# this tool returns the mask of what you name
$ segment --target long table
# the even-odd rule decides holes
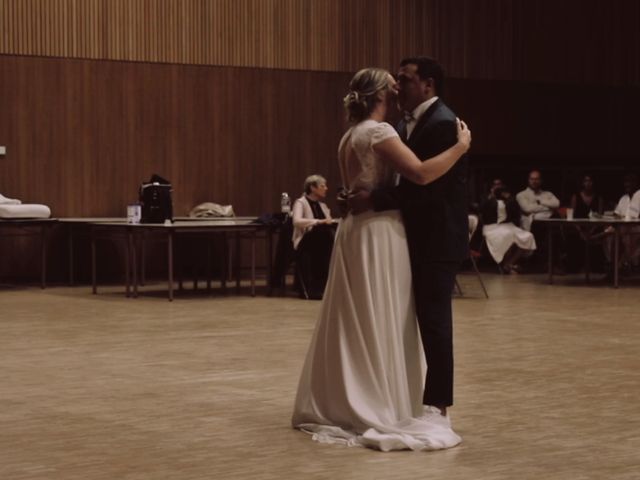
[[[572,226],[581,229],[591,228],[600,226],[604,228],[609,227],[613,227],[614,243],[614,267],[613,284],[614,288],[619,288],[619,257],[620,231],[625,227],[636,226],[640,226],[640,219],[627,220],[621,219],[602,217],[603,218],[577,219],[554,218],[548,219],[535,219],[534,222],[544,224],[547,228],[548,256],[548,269],[549,283],[553,284],[553,249],[554,245],[553,238],[553,229],[568,226]],[[586,275],[587,281],[589,280],[588,249],[589,246],[587,241],[587,262]]]
[[[69,285],[74,285],[75,273],[75,238],[81,233],[88,235],[87,230],[91,224],[107,222],[125,222],[127,219],[120,217],[65,217],[57,219],[59,223],[65,225],[66,229],[68,256],[68,281]]]
[[[125,217],[64,217],[55,219],[57,222],[66,226],[66,232],[68,256],[68,285],[75,285],[75,249],[76,239],[80,234],[90,238],[91,225],[98,223],[116,223],[120,224],[128,222]],[[254,221],[258,218],[254,216],[232,217],[215,217],[211,218],[178,216],[173,218],[175,222],[195,221],[227,221],[231,220],[238,221]],[[142,252],[142,263],[144,264],[144,252]],[[144,274],[144,265],[141,270]]]
[[[248,234],[251,241],[251,295],[255,297],[256,239],[258,232],[268,230],[265,226],[255,222],[255,217],[248,217],[238,218],[233,218],[183,220],[165,224],[129,224],[125,220],[113,221],[94,221],[88,222],[91,229],[91,262],[93,294],[97,293],[96,239],[100,237],[115,238],[120,237],[125,240],[125,272],[126,296],[138,297],[138,268],[136,243],[140,241],[144,243],[147,233],[155,234],[165,238],[167,243],[167,268],[168,298],[171,302],[174,297],[174,241],[177,236],[184,235],[202,235],[223,233]],[[268,248],[271,248],[270,234],[267,234]],[[271,263],[269,258],[267,264]]]
[[[52,226],[56,224],[56,219],[48,218],[46,219],[0,219],[0,229],[8,229],[13,232],[6,236],[40,236],[40,280],[42,289],[46,288],[47,260],[47,234]]]

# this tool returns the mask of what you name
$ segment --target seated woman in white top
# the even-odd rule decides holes
[[[328,207],[323,201],[328,190],[325,178],[319,175],[311,175],[304,181],[304,194],[293,203],[293,233],[292,238],[298,269],[301,296],[314,299],[321,299],[323,294],[327,279],[330,258],[333,246],[334,233],[331,227],[333,221]]]
[[[520,224],[520,209],[517,201],[513,198],[500,179],[495,179],[492,184],[491,194],[482,206],[483,232],[488,250],[494,259],[506,273],[516,273],[519,269],[517,262],[523,254],[531,254],[536,248],[536,242],[532,233],[516,226]]]
[[[628,174],[624,176],[623,185],[625,194],[621,196],[614,212],[614,216],[621,219],[636,220],[640,217],[640,191],[639,187],[640,183],[636,174]],[[640,227],[636,225],[625,225],[619,230],[621,251],[619,257],[619,267],[626,269],[640,266]],[[609,270],[613,270],[614,244],[613,227],[609,227],[604,231],[607,235],[603,244],[605,256],[607,260]]]

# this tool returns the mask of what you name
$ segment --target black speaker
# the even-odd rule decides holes
[[[159,176],[154,174],[149,182],[141,184],[139,191],[139,199],[142,207],[141,218],[142,223],[164,223],[166,219],[173,221],[172,194],[172,186],[170,182]]]

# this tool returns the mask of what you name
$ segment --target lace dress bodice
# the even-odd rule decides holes
[[[365,120],[349,129],[342,138],[339,149],[339,158],[344,161],[360,162],[357,166],[351,165],[347,168],[340,169],[344,172],[359,172],[351,178],[342,178],[343,184],[352,190],[363,189],[370,191],[374,189],[392,185],[394,177],[394,172],[390,165],[381,158],[373,149],[374,145],[390,138],[398,136],[397,132],[389,123],[372,120]],[[342,154],[348,147],[352,148],[355,155],[350,157]]]

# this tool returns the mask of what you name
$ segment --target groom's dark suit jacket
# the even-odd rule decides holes
[[[402,177],[398,186],[391,189],[382,189],[371,192],[375,211],[397,208],[401,209],[406,227],[413,262],[419,257],[422,262],[460,262],[468,257],[467,160],[465,156],[443,176],[428,185],[420,186]],[[456,116],[439,98],[419,119],[409,139],[404,141],[421,161],[445,151],[457,142]],[[403,124],[398,127],[402,137]]]

